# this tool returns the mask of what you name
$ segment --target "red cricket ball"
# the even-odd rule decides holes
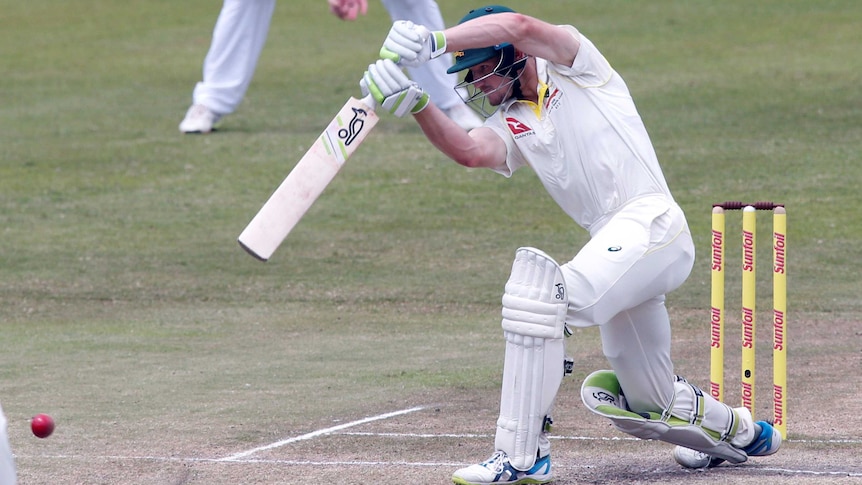
[[[40,413],[34,416],[31,420],[31,429],[34,435],[40,438],[46,438],[51,435],[54,430],[55,424],[53,419],[50,415]]]

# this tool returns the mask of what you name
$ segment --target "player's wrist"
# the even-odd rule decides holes
[[[431,47],[430,58],[433,59],[438,57],[446,53],[446,49],[447,43],[445,35],[443,31],[432,31],[429,37],[430,47]]]
[[[423,92],[419,99],[416,103],[411,110],[411,113],[415,115],[424,110],[430,103],[430,97],[427,93]]]

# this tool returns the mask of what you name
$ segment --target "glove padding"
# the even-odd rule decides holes
[[[429,104],[430,98],[418,84],[410,80],[391,59],[382,59],[370,64],[360,83],[360,87],[364,96],[371,94],[375,101],[386,110],[398,117],[402,117],[410,113],[417,114]]]
[[[430,31],[424,26],[414,24],[410,21],[395,21],[379,52],[380,58],[389,59],[403,66],[416,67],[434,58],[438,57],[446,52],[446,38],[442,31]]]

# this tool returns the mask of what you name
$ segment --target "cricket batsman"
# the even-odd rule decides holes
[[[674,373],[671,357],[671,329],[664,295],[682,285],[693,267],[694,248],[685,216],[671,194],[647,132],[626,85],[594,44],[574,26],[552,24],[499,5],[473,9],[455,26],[438,32],[407,21],[394,22],[381,50],[382,59],[369,66],[360,83],[363,92],[372,94],[380,108],[397,116],[412,115],[434,147],[462,166],[487,168],[509,178],[518,168],[530,167],[565,214],[590,234],[590,241],[562,266],[538,248],[518,248],[502,298],[502,327],[505,340],[499,415],[491,458],[453,473],[453,483],[478,485],[552,482],[553,477],[547,433],[551,410],[564,374],[565,340],[573,327],[598,327],[604,353],[612,369],[590,373],[581,386],[582,401],[593,412],[611,420],[618,429],[633,436],[676,444],[673,457],[685,467],[704,467],[727,461],[740,464],[750,457],[774,454],[783,438],[768,422],[754,422],[747,409],[724,405]],[[466,101],[486,118],[483,126],[467,131],[446,117],[420,86],[405,75],[401,67],[418,66],[445,53],[453,53],[455,61],[449,72],[467,72],[462,86],[470,92]]]

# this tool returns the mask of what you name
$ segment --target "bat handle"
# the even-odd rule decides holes
[[[360,101],[367,106],[374,110],[376,109],[376,104],[374,99],[372,95],[368,93],[368,95],[361,99]]]

